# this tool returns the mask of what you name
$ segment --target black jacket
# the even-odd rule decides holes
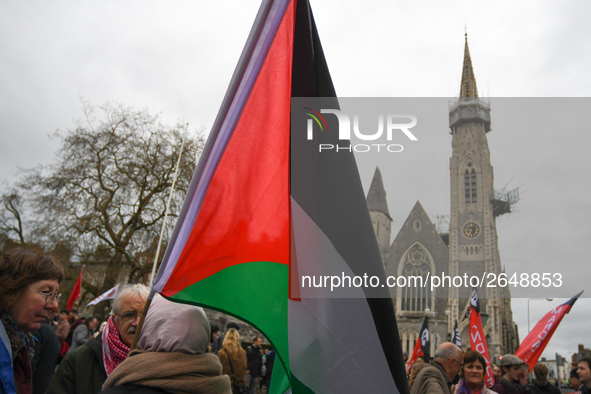
[[[33,394],[41,394],[45,393],[52,379],[59,357],[60,343],[55,332],[47,321],[42,323],[39,330],[32,331],[33,335],[37,340],[33,359],[31,363],[33,373],[32,377],[33,383]]]
[[[263,361],[262,354],[260,348],[252,345],[247,348],[247,367],[250,372],[250,375],[256,377],[262,377],[262,372]]]
[[[70,353],[68,353],[57,369],[49,388],[47,394],[95,394],[102,391],[102,385],[108,377],[104,368],[102,354],[102,345],[101,334],[97,338],[89,340],[87,343]]]

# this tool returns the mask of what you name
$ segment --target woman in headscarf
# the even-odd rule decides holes
[[[239,387],[246,387],[245,375],[247,368],[247,358],[245,350],[241,346],[240,336],[237,330],[231,327],[227,332],[220,350],[217,355],[222,363],[223,368],[222,373],[230,376],[232,383],[232,392],[236,394],[240,391]]]
[[[184,304],[171,302],[156,294],[147,313],[136,348],[130,352],[128,358],[117,367],[109,376],[103,387],[103,393],[183,393],[231,393],[229,377],[221,374],[222,366],[216,355],[206,352],[209,343],[210,333],[209,322],[202,308]]]
[[[17,392],[21,394],[32,392],[32,377],[31,364],[35,343],[30,331],[40,329],[41,324],[48,316],[52,309],[57,308],[60,295],[58,291],[60,283],[64,276],[64,270],[58,261],[51,257],[34,252],[20,249],[10,251],[0,257],[0,325],[0,373],[1,381],[0,392],[12,393]]]
[[[489,389],[485,386],[484,379],[486,366],[486,362],[483,356],[479,352],[468,350],[464,353],[463,366],[461,371],[462,373],[462,378],[455,391],[456,394],[497,394],[496,392]]]

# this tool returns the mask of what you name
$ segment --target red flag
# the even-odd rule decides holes
[[[430,354],[430,342],[428,326],[428,320],[426,316],[423,320],[420,332],[418,337],[412,354],[407,366],[407,371],[409,371],[414,363],[419,357],[423,357],[428,359]]]
[[[536,325],[521,343],[515,355],[524,361],[530,366],[530,370],[532,370],[559,324],[563,318],[570,310],[576,301],[582,293],[581,292],[566,302],[548,312]]]
[[[484,380],[487,387],[492,387],[495,383],[492,372],[489,353],[483,329],[479,304],[479,300],[477,292],[475,288],[473,288],[471,300],[471,307],[469,327],[470,346],[472,350],[477,351],[482,354],[486,362],[485,376]]]
[[[83,266],[81,272],[77,281],[73,288],[67,303],[66,309],[69,311],[73,308],[75,302],[78,298],[80,296],[81,290],[81,285],[85,266]]]

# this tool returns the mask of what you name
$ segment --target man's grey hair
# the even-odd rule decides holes
[[[116,295],[114,299],[113,305],[113,309],[111,313],[113,315],[117,315],[119,312],[119,305],[122,298],[130,294],[137,294],[145,300],[149,297],[150,290],[148,287],[142,284],[125,284],[120,286]]]
[[[447,342],[449,343],[444,343],[439,346],[436,350],[434,355],[434,359],[437,359],[448,360],[452,358],[457,357],[460,353],[461,349],[455,345],[451,343]],[[452,345],[454,346],[449,346]]]

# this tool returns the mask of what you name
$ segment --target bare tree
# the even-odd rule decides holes
[[[2,208],[0,212],[0,232],[5,234],[7,236],[16,235],[21,244],[25,244],[25,239],[23,227],[23,220],[21,216],[21,213],[23,209],[23,202],[21,197],[17,190],[14,189],[0,197]]]
[[[180,123],[170,126],[162,124],[159,115],[109,102],[97,109],[83,102],[85,119],[72,130],[57,131],[55,136],[62,142],[55,161],[52,165],[31,170],[20,185],[31,199],[35,219],[33,235],[36,241],[50,248],[59,243],[68,244],[79,263],[91,263],[98,260],[107,265],[105,280],[85,284],[85,289],[96,296],[114,286],[124,268],[137,275],[148,271],[149,267],[142,267],[136,255],[150,247],[159,232],[173,179],[175,167],[186,126]],[[179,210],[203,144],[201,135],[193,138],[186,136],[177,183],[171,208],[172,217]],[[14,231],[22,233],[22,226],[19,221]]]

